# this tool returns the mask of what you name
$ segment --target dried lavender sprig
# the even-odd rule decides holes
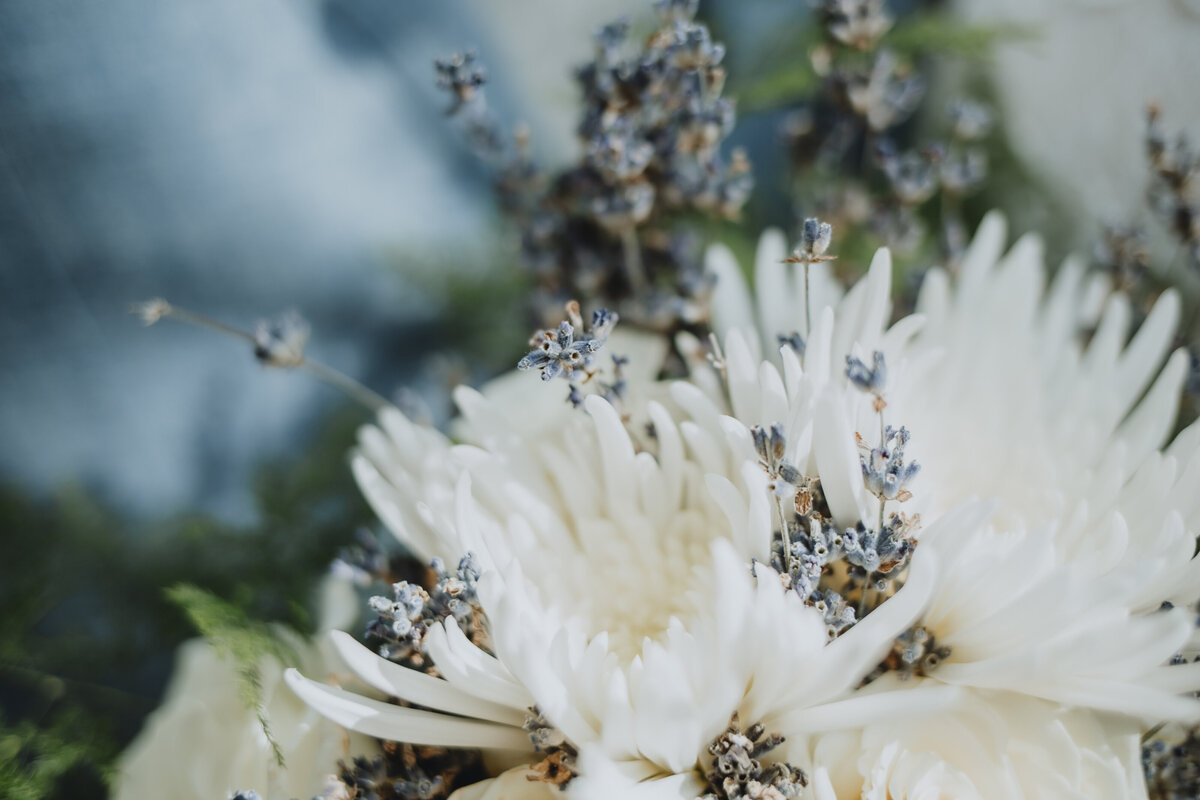
[[[519,370],[537,369],[543,381],[551,381],[558,376],[570,383],[568,398],[576,408],[581,406],[583,397],[580,386],[593,378],[598,372],[595,355],[604,345],[619,319],[618,315],[606,309],[594,310],[589,328],[584,330],[578,302],[570,302],[566,307],[568,319],[561,321],[555,330],[541,330],[536,332],[530,341],[531,351],[516,364]],[[615,382],[604,387],[606,393],[622,394],[624,390],[623,374],[627,359],[614,357]]]
[[[805,307],[806,337],[811,336],[813,327],[810,279],[810,268],[812,264],[836,259],[836,256],[825,254],[832,241],[833,228],[831,224],[813,217],[804,219],[800,240],[790,257],[784,259],[784,263],[798,263],[802,265],[805,297]],[[802,354],[802,347],[796,350]]]
[[[448,618],[454,618],[470,639],[486,646],[488,638],[483,614],[475,591],[480,572],[473,555],[469,553],[461,559],[453,572],[448,571],[441,559],[434,558],[429,566],[433,573],[432,584],[429,588],[407,581],[393,583],[391,596],[375,595],[367,603],[376,616],[366,626],[366,636],[383,642],[377,648],[383,657],[420,669],[427,669],[430,665],[425,656],[425,638],[431,628]]]
[[[308,324],[296,311],[287,312],[274,320],[259,321],[253,333],[235,327],[201,314],[178,307],[160,298],[133,305],[130,312],[139,316],[147,326],[167,318],[223,334],[250,344],[257,360],[265,366],[301,369],[342,392],[374,412],[388,405],[388,401],[380,395],[346,375],[305,355],[304,350],[310,331]]]
[[[761,800],[767,798],[796,798],[801,796],[809,782],[804,771],[785,762],[777,762],[763,766],[761,757],[784,743],[785,738],[778,734],[766,734],[763,723],[757,723],[743,729],[735,711],[726,730],[710,743],[707,749],[713,760],[710,768],[705,774],[710,791],[699,800]]]
[[[696,0],[656,3],[662,26],[638,47],[631,46],[628,23],[620,20],[597,31],[593,60],[576,74],[583,96],[583,110],[578,128],[584,154],[576,165],[541,182],[515,180],[524,193],[518,202],[502,196],[507,209],[519,211],[523,258],[538,281],[539,321],[549,323],[555,308],[570,296],[618,309],[633,325],[665,332],[705,325],[713,286],[703,268],[699,248],[679,247],[680,238],[669,226],[679,212],[691,210],[723,218],[735,217],[748,197],[752,182],[745,156],[735,151],[727,160],[720,147],[734,125],[733,103],[720,95],[724,84],[723,48],[695,18]],[[438,66],[442,85],[468,102],[453,107],[461,115],[483,105],[481,69],[475,56],[463,56]],[[498,183],[507,194],[515,183],[506,179]],[[524,174],[524,170],[506,168],[506,174]]]
[[[774,423],[769,432],[761,426],[751,427],[751,433],[760,464],[769,477],[768,489],[775,499],[780,519],[781,533],[784,545],[784,556],[783,571],[788,572],[790,568],[791,541],[788,518],[784,502],[791,489],[800,483],[802,476],[798,469],[785,461],[786,443],[786,434],[782,424]]]
[[[1200,174],[1200,152],[1193,148],[1185,133],[1169,136],[1163,126],[1161,112],[1155,104],[1147,109],[1145,147],[1151,170],[1151,180],[1147,193],[1151,208],[1170,232],[1180,243],[1192,267],[1200,269],[1200,196],[1197,191],[1197,178]]]

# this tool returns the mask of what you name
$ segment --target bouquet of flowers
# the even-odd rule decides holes
[[[579,73],[585,101],[581,163],[553,175],[535,168],[524,136],[511,144],[482,98],[484,74],[473,53],[438,62],[439,83],[455,98],[450,113],[491,166],[532,277],[536,329],[516,368],[481,387],[455,390],[458,415],[443,433],[383,399],[352,388],[376,415],[360,432],[349,466],[387,535],[364,534],[342,553],[325,587],[323,634],[267,652],[245,638],[254,690],[248,707],[229,694],[239,671],[205,645],[188,646],[168,698],[122,763],[118,796],[200,796],[490,800],[528,798],[840,799],[1193,797],[1200,784],[1200,557],[1200,425],[1176,426],[1193,363],[1178,339],[1184,302],[1174,288],[1135,292],[1071,259],[1049,274],[1038,235],[1011,238],[1003,215],[989,212],[968,236],[961,200],[987,173],[975,144],[990,121],[979,107],[959,104],[949,145],[905,152],[884,137],[911,114],[922,88],[884,45],[893,20],[873,0],[827,0],[819,11],[828,40],[815,57],[822,87],[789,139],[809,157],[808,191],[861,143],[860,172],[810,202],[821,210],[789,235],[773,229],[760,234],[751,270],[725,245],[695,246],[688,227],[698,217],[734,219],[752,190],[746,156],[721,149],[733,125],[719,46],[695,17],[695,2],[659,0],[660,25],[631,56],[627,24],[597,33],[595,59]],[[263,363],[343,378],[304,359],[305,326],[288,319],[248,335]],[[848,279],[841,243],[862,230],[925,264],[915,291],[897,280],[892,248],[876,249],[864,274]],[[1159,161],[1191,178],[1195,156],[1159,137]],[[149,321],[188,314],[160,301],[141,309]],[[357,588],[367,588],[368,625],[356,628]],[[950,197],[930,221],[921,206],[940,192]]]

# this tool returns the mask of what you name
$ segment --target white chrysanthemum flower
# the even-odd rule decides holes
[[[871,800],[1003,800],[1019,797],[1035,800],[1115,800],[1147,796],[1141,771],[1139,733],[1129,720],[1080,709],[1065,710],[1051,703],[1015,693],[982,691],[973,694],[952,712],[932,718],[912,718],[872,726],[861,732],[831,734],[816,740],[811,752],[791,756],[810,768],[812,800],[836,800],[850,797]]]
[[[116,767],[115,799],[128,800],[167,796],[181,800],[210,800],[228,797],[235,791],[254,790],[266,800],[290,800],[297,797],[311,797],[337,769],[338,760],[377,753],[379,745],[368,737],[348,731],[318,715],[283,684],[283,665],[266,656],[261,666],[264,711],[285,763],[280,765],[255,711],[247,706],[240,692],[236,666],[218,654],[208,642],[197,639],[183,644],[178,651],[176,667],[162,704],[148,719],[140,734],[122,755]],[[358,613],[354,591],[328,580],[325,589],[322,628],[332,628],[352,624]],[[290,641],[305,669],[327,677],[344,671],[326,642]]]
[[[392,665],[344,635],[336,645],[355,673],[376,688],[430,710],[385,705],[290,673],[292,687],[322,713],[359,732],[413,743],[485,748],[522,766],[503,779],[511,785],[535,757],[524,725],[530,708],[579,754],[576,796],[695,796],[704,791],[709,745],[734,715],[793,739],[866,725],[866,735],[960,697],[946,683],[1024,693],[1065,703],[1164,719],[1196,715],[1196,703],[1176,695],[1200,687],[1195,668],[1161,666],[1190,635],[1191,622],[1182,611],[1159,611],[1162,601],[1196,598],[1198,569],[1182,545],[1194,526],[1197,433],[1185,433],[1166,455],[1157,452],[1171,424],[1181,368],[1175,356],[1132,413],[1145,383],[1157,373],[1174,319],[1170,295],[1123,353],[1119,311],[1109,313],[1085,355],[1080,355],[1078,272],[1067,268],[1043,308],[1037,247],[1027,240],[998,266],[1004,226],[992,217],[979,234],[953,293],[938,272],[928,277],[920,315],[889,325],[891,259],[881,251],[866,277],[843,296],[819,264],[812,267],[814,325],[807,326],[802,282],[782,264],[782,238],[767,236],[759,256],[757,317],[733,262],[715,250],[717,322],[729,331],[717,371],[698,369],[691,382],[655,383],[648,373],[659,361],[632,359],[629,394],[620,410],[594,395],[575,411],[530,375],[484,393],[458,391],[460,446],[388,409],[362,434],[354,472],[375,510],[399,538],[423,557],[475,554],[482,571],[478,591],[494,652],[482,651],[452,619],[433,627],[424,644],[442,678]],[[783,461],[819,483],[831,517],[842,529],[878,518],[880,502],[866,490],[855,437],[880,431],[879,404],[845,378],[846,356],[884,352],[892,376],[885,387],[887,420],[913,430],[912,451],[926,467],[909,505],[926,519],[904,587],[831,642],[824,618],[763,565],[790,496],[765,470],[750,426],[781,424]],[[860,683],[918,618],[951,653],[927,681]],[[879,756],[882,774],[913,774],[918,762],[897,748]],[[783,346],[775,363],[758,354],[794,331],[805,334],[805,353]]]
[[[351,669],[375,688],[436,711],[402,708],[364,699],[291,673],[288,679],[301,696],[342,725],[383,738],[433,745],[532,750],[524,724],[531,708],[588,758],[610,762],[627,780],[659,782],[658,791],[703,792],[706,746],[729,724],[732,713],[798,734],[857,726],[876,718],[933,711],[955,695],[945,687],[899,691],[862,703],[849,696],[926,603],[936,570],[931,559],[914,571],[905,589],[830,645],[824,620],[764,565],[753,578],[749,564],[769,558],[774,504],[748,428],[689,383],[656,384],[646,375],[658,358],[630,376],[629,420],[599,396],[588,396],[584,410],[572,410],[531,375],[497,389],[503,404],[468,389],[459,389],[460,436],[473,444],[456,446],[391,409],[380,414],[380,428],[365,428],[353,468],[372,505],[402,541],[427,558],[473,552],[483,571],[477,588],[495,654],[475,646],[452,619],[432,629],[424,643],[443,680],[385,661],[343,634],[335,642]]]
[[[1162,666],[1187,643],[1195,628],[1194,614],[1159,609],[1165,603],[1193,605],[1200,596],[1200,560],[1192,558],[1200,522],[1200,426],[1193,425],[1162,451],[1174,422],[1187,361],[1181,350],[1167,358],[1179,310],[1176,294],[1166,291],[1128,345],[1129,300],[1085,281],[1081,265],[1068,261],[1046,294],[1039,241],[1026,236],[1003,257],[1005,227],[1002,218],[991,214],[981,226],[954,287],[941,269],[926,274],[916,313],[884,332],[860,318],[880,318],[889,298],[890,266],[878,256],[868,276],[847,294],[834,316],[827,306],[837,289],[814,268],[813,309],[822,309],[809,341],[803,370],[828,372],[826,397],[809,400],[816,439],[825,428],[843,442],[841,462],[817,464],[830,504],[842,524],[867,516],[850,430],[868,435],[879,425],[869,397],[845,390],[837,355],[854,348],[883,351],[888,362],[887,419],[912,431],[908,453],[924,466],[911,507],[930,523],[958,506],[963,522],[924,533],[915,560],[937,556],[941,572],[921,623],[951,655],[932,674],[941,681],[990,688],[1006,688],[1065,703],[1128,713],[1152,720],[1197,717],[1200,704],[1176,695],[1200,687],[1200,666]],[[727,251],[716,249],[709,259],[720,279],[717,326],[729,332],[730,393],[738,418],[798,419],[794,402],[782,418],[777,387],[736,366],[735,350],[757,351],[751,300]],[[805,307],[803,283],[785,270],[782,237],[764,235],[757,262],[759,332],[768,344],[796,329],[785,309]],[[1081,345],[1083,325],[1100,302],[1105,309],[1088,347]],[[801,369],[791,348],[782,349],[784,371]],[[793,423],[788,435],[808,435]]]

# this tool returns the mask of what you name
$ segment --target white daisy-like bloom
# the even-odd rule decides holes
[[[177,653],[175,669],[164,699],[117,763],[113,798],[127,800],[167,796],[181,800],[210,800],[228,797],[236,791],[255,790],[265,800],[284,800],[311,796],[337,768],[337,760],[377,754],[379,745],[367,736],[348,731],[327,720],[299,700],[283,683],[284,666],[273,658],[264,656],[261,666],[263,707],[283,760],[281,765],[254,709],[248,708],[241,694],[235,665],[220,655],[209,643],[199,638],[182,644]],[[323,588],[322,629],[348,627],[358,618],[357,598],[349,586],[329,579]],[[324,638],[311,642],[296,638],[289,641],[305,669],[329,678],[345,672]]]
[[[1130,719],[1078,709],[1065,710],[1049,702],[1009,692],[975,691],[951,712],[933,717],[906,719],[869,727],[861,732],[831,734],[816,740],[810,759],[812,800],[850,799],[877,800],[1005,800],[1020,797],[1036,800],[1114,800],[1147,796],[1140,764],[1139,733]]]
[[[1186,370],[1186,352],[1169,353],[1180,305],[1174,292],[1166,292],[1129,343],[1129,299],[1084,280],[1082,265],[1068,260],[1047,293],[1039,239],[1024,237],[1004,256],[1005,224],[995,213],[982,222],[954,287],[941,269],[927,273],[914,315],[895,324],[884,337],[856,341],[846,315],[874,314],[887,302],[889,269],[877,260],[869,275],[841,300],[835,324],[827,306],[837,289],[821,274],[813,276],[815,308],[827,307],[811,339],[820,346],[827,328],[840,349],[883,350],[890,368],[886,414],[913,432],[908,452],[924,466],[912,510],[933,522],[955,507],[974,517],[969,524],[926,531],[914,559],[937,556],[940,575],[920,623],[952,652],[932,675],[940,681],[986,688],[1006,688],[1070,705],[1123,712],[1150,720],[1197,718],[1200,704],[1176,695],[1200,687],[1200,666],[1162,666],[1184,648],[1195,629],[1194,614],[1160,609],[1164,603],[1192,605],[1200,598],[1200,559],[1193,558],[1200,517],[1200,424],[1189,427],[1168,445]],[[802,282],[785,272],[782,237],[768,234],[762,242],[756,267],[763,338],[792,330],[785,308],[805,308]],[[717,250],[710,259],[726,293],[717,308],[718,324],[738,342],[738,331],[752,331],[751,301],[728,254]],[[834,404],[829,427],[868,433],[878,425],[870,399],[860,395],[856,405]],[[748,374],[730,377],[736,414],[751,414],[765,395]],[[862,503],[861,481],[843,470],[820,469],[826,492]],[[1084,349],[1080,332],[1097,306],[1103,306],[1095,334]],[[826,364],[825,354],[809,354],[811,364]],[[853,459],[853,445],[846,444],[843,463]]]
[[[441,678],[386,662],[345,634],[335,640],[343,659],[367,684],[424,709],[383,704],[289,672],[288,682],[311,706],[354,731],[410,743],[485,748],[492,762],[516,765],[496,783],[467,788],[462,797],[546,797],[547,785],[524,781],[535,755],[523,724],[532,708],[580,753],[572,796],[695,797],[706,791],[707,748],[735,714],[790,739],[789,762],[804,755],[803,743],[844,730],[871,759],[861,794],[895,782],[915,798],[937,783],[932,774],[981,786],[973,759],[933,758],[895,732],[953,704],[970,707],[987,691],[1006,690],[1058,726],[1054,703],[1157,720],[1197,716],[1197,702],[1177,696],[1200,687],[1196,668],[1162,666],[1191,636],[1192,619],[1160,605],[1200,597],[1192,554],[1200,433],[1186,432],[1163,454],[1182,377],[1181,356],[1173,356],[1156,379],[1178,308],[1169,294],[1124,350],[1123,300],[1113,299],[1086,353],[1077,337],[1082,291],[1078,268],[1066,267],[1043,303],[1037,243],[1024,239],[1002,261],[1003,224],[993,216],[978,234],[955,289],[936,271],[927,278],[920,313],[890,325],[890,258],[881,250],[867,275],[843,296],[819,264],[813,267],[811,304],[776,235],[765,236],[758,259],[757,313],[733,260],[716,249],[709,262],[720,281],[713,312],[725,336],[721,373],[698,366],[689,382],[657,383],[648,374],[661,362],[633,348],[629,395],[620,410],[594,395],[577,411],[528,374],[481,393],[459,389],[458,445],[388,409],[362,433],[353,469],[372,506],[396,536],[423,558],[476,555],[492,653],[478,648],[451,618],[431,630],[424,644]],[[881,428],[874,404],[845,378],[846,355],[887,355],[887,421],[913,430],[911,453],[925,465],[910,504],[924,519],[919,547],[901,589],[831,642],[824,619],[764,565],[787,498],[772,490],[753,443],[751,426],[780,423],[786,432],[786,461],[820,482],[833,519],[842,528],[876,520],[879,502],[865,488],[854,434],[870,437]],[[861,682],[917,620],[951,651],[926,680]],[[1034,797],[1059,785],[1031,767],[1015,783]],[[805,355],[774,346],[775,335],[806,333]],[[811,774],[843,774],[845,764],[805,758]],[[1123,774],[1137,767],[1107,738],[1098,758],[1120,751]],[[1025,745],[1015,740],[986,752],[1001,760]]]
[[[396,535],[421,556],[451,558],[472,551],[482,569],[478,592],[495,653],[475,646],[451,618],[431,630],[424,645],[442,677],[436,678],[386,661],[344,634],[334,640],[349,667],[370,686],[432,710],[403,708],[369,700],[291,672],[288,679],[298,694],[339,724],[381,738],[439,746],[479,747],[516,763],[521,774],[535,757],[524,724],[532,707],[591,762],[611,764],[624,780],[649,783],[655,792],[696,796],[705,790],[706,747],[729,723],[733,713],[797,735],[853,727],[874,719],[934,712],[958,695],[951,686],[898,691],[862,703],[850,695],[926,603],[936,569],[929,559],[898,594],[830,645],[823,618],[761,564],[754,579],[750,562],[768,559],[773,507],[747,424],[728,416],[702,391],[688,383],[658,384],[631,373],[630,421],[600,396],[589,396],[582,411],[566,408],[561,396],[525,374],[486,393],[458,390],[460,446],[388,409],[362,433],[353,468],[371,504]],[[653,422],[652,443],[630,438]],[[644,373],[660,363],[661,353],[640,362]],[[583,795],[592,784],[585,780],[572,790]],[[621,338],[609,343],[621,353]]]

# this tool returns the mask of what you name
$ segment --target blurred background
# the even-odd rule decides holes
[[[195,583],[260,618],[306,628],[313,582],[369,515],[345,469],[345,454],[368,413],[308,376],[261,367],[244,345],[168,321],[146,330],[129,305],[156,296],[243,328],[288,309],[299,309],[313,326],[309,354],[442,424],[450,413],[448,390],[456,381],[479,381],[516,363],[528,334],[516,241],[495,204],[491,173],[445,118],[449,100],[434,84],[433,59],[472,46],[488,66],[488,104],[505,124],[527,123],[536,160],[551,169],[578,159],[576,67],[592,57],[591,31],[621,14],[648,21],[653,15],[645,2],[314,0],[110,2],[11,0],[0,7],[0,478],[0,773],[19,776],[33,796],[104,797],[106,771],[161,696],[177,644],[194,633],[162,591],[179,582]],[[1072,251],[1090,255],[1105,225],[1147,221],[1144,106],[1155,99],[1172,128],[1200,134],[1200,5],[1192,0],[1064,0],[954,3],[889,2],[899,41],[928,83],[924,101],[894,134],[908,144],[946,126],[946,104],[965,93],[990,105],[998,122],[988,141],[989,184],[965,206],[969,224],[993,204],[1008,209],[1016,229],[1044,232],[1053,261]],[[814,89],[812,11],[804,1],[704,0],[699,15],[726,46],[727,95],[739,98],[737,126],[725,145],[747,150],[756,185],[739,224],[707,229],[744,255],[765,225],[791,226],[812,212],[795,193],[788,129]],[[1167,262],[1179,245],[1151,225],[1151,250]],[[1195,302],[1195,273],[1178,278]]]

